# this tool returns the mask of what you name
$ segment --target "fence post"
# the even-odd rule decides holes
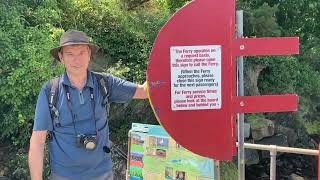
[[[276,161],[277,151],[277,147],[274,145],[270,145],[271,148],[270,153],[270,159],[271,157],[270,164],[270,180],[276,180]]]

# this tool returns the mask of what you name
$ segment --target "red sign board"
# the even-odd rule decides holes
[[[243,97],[236,97],[236,64],[235,57],[249,55],[294,54],[298,53],[298,38],[245,38],[235,39],[235,0],[195,0],[178,11],[166,24],[159,33],[155,41],[151,54],[147,70],[147,79],[149,87],[150,102],[160,123],[175,140],[184,147],[197,154],[219,160],[230,160],[236,151],[235,140],[235,114],[241,112],[267,112],[296,111],[297,95],[282,95]]]

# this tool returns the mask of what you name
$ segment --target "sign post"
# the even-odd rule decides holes
[[[238,150],[238,167],[239,175],[238,179],[240,180],[244,180],[245,178],[245,159],[244,138],[244,113],[238,113],[237,117],[238,121],[238,145],[239,143]],[[243,62],[243,58],[244,57],[241,56],[237,57],[237,96],[244,96],[244,81]],[[242,10],[240,11],[236,11],[236,20],[237,38],[242,38],[243,36],[243,12]]]

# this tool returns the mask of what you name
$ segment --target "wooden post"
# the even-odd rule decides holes
[[[130,161],[131,155],[130,157],[130,152],[131,148],[130,150],[131,146],[131,129],[128,134],[128,145],[127,160],[127,167],[126,176],[126,180],[129,180],[130,178],[130,173],[129,175],[130,169]]]
[[[220,161],[218,160],[213,160],[214,162],[214,175],[215,179],[213,180],[220,180],[220,174],[221,176],[220,171]]]

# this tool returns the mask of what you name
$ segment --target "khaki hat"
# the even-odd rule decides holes
[[[96,45],[89,43],[89,39],[85,33],[81,31],[71,30],[68,31],[63,33],[60,39],[60,46],[52,49],[50,51],[51,55],[57,60],[60,61],[58,54],[60,50],[63,46],[74,45],[87,45],[90,47],[91,51],[91,57],[95,57],[94,56],[97,52],[99,49],[100,48]]]

